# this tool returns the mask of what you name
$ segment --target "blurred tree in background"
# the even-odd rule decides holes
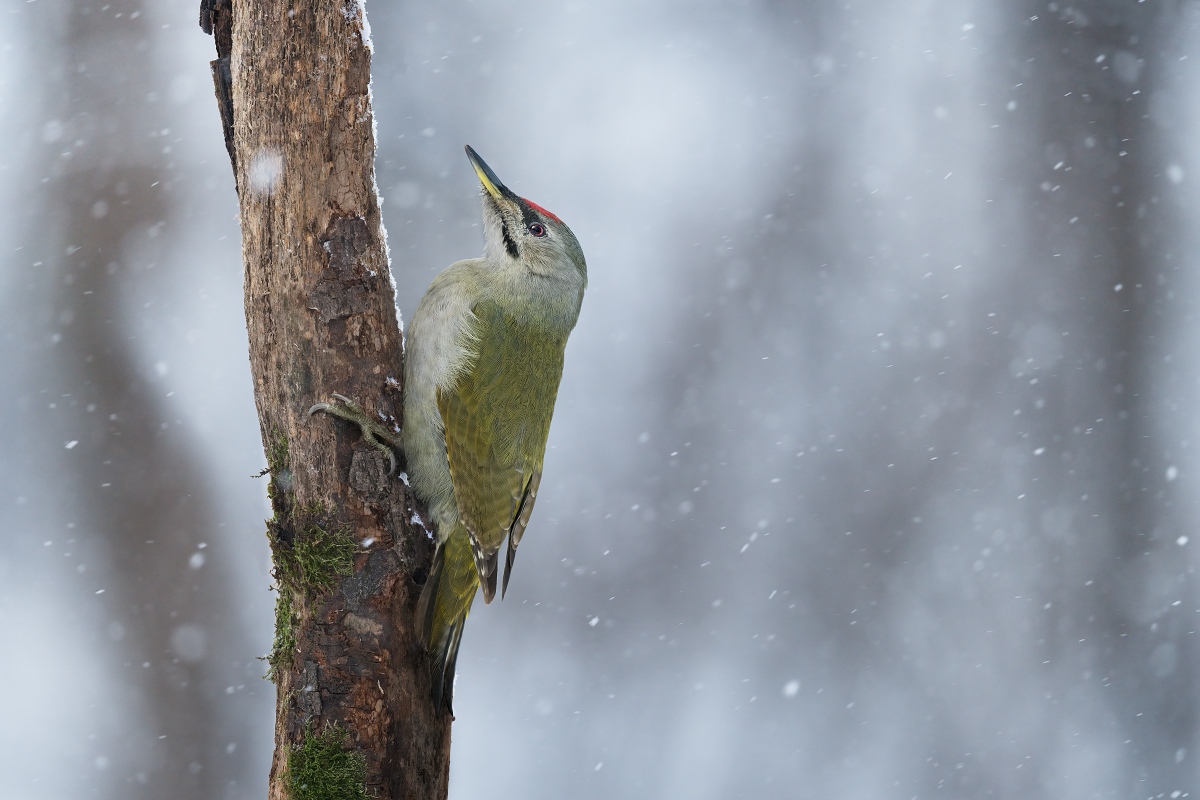
[[[4,545],[6,569],[22,574],[40,548],[70,565],[57,568],[57,602],[75,609],[71,634],[88,653],[64,664],[82,685],[62,687],[43,702],[77,704],[96,711],[90,737],[98,741],[88,787],[106,797],[213,798],[255,766],[229,742],[244,741],[256,722],[222,704],[226,688],[258,680],[254,640],[235,610],[226,554],[206,546],[219,533],[199,441],[181,423],[155,379],[167,375],[167,363],[141,364],[136,339],[163,335],[131,309],[153,307],[169,281],[175,227],[187,224],[175,199],[181,187],[161,87],[154,80],[159,61],[149,20],[137,2],[68,2],[24,17],[28,53],[23,86],[41,107],[18,142],[24,156],[8,166],[23,177],[20,197],[10,199],[10,238],[18,247],[9,257],[3,297],[7,399],[16,406],[4,417],[4,441],[18,508]],[[9,659],[58,661],[54,636],[42,652],[14,646]],[[32,598],[29,589],[11,601],[25,606]]]

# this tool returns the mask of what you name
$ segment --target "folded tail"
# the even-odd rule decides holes
[[[480,584],[466,529],[460,525],[436,550],[431,571],[422,591],[417,610],[417,623],[421,637],[433,658],[432,674],[434,703],[452,713],[452,699],[456,661],[464,627],[472,603]]]

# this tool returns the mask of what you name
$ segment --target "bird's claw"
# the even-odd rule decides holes
[[[355,424],[360,428],[364,441],[388,455],[390,466],[388,476],[396,473],[398,465],[395,449],[402,449],[402,440],[398,435],[370,416],[357,403],[343,395],[334,393],[330,395],[335,402],[313,404],[307,412],[310,417],[319,412],[323,412]]]
[[[322,411],[347,420],[357,422],[357,418],[348,417],[334,409],[338,408],[338,403],[323,403],[315,403],[308,411],[308,416],[312,416],[317,412]],[[361,407],[349,398],[340,394],[332,393],[331,397],[338,401],[348,411],[352,412],[365,418],[366,414]]]

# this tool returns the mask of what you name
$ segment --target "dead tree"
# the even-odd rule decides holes
[[[202,0],[200,25],[215,36],[214,82],[239,195],[245,271],[245,304],[254,388],[274,513],[267,526],[279,591],[271,673],[277,686],[276,748],[271,771],[270,799],[320,797],[445,798],[448,783],[450,719],[434,711],[426,656],[415,634],[413,610],[433,548],[405,484],[388,475],[389,463],[379,452],[361,444],[355,426],[328,418],[310,422],[306,411],[335,391],[352,396],[394,425],[400,425],[403,349],[374,179],[373,113],[369,93],[371,49],[359,0]]]

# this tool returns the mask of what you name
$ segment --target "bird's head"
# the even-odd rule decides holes
[[[485,255],[488,261],[505,266],[521,266],[533,274],[586,284],[586,264],[581,247],[569,227],[552,213],[532,202],[518,196],[504,185],[490,168],[470,146],[465,146],[466,153],[482,185],[483,222],[485,234]]]

